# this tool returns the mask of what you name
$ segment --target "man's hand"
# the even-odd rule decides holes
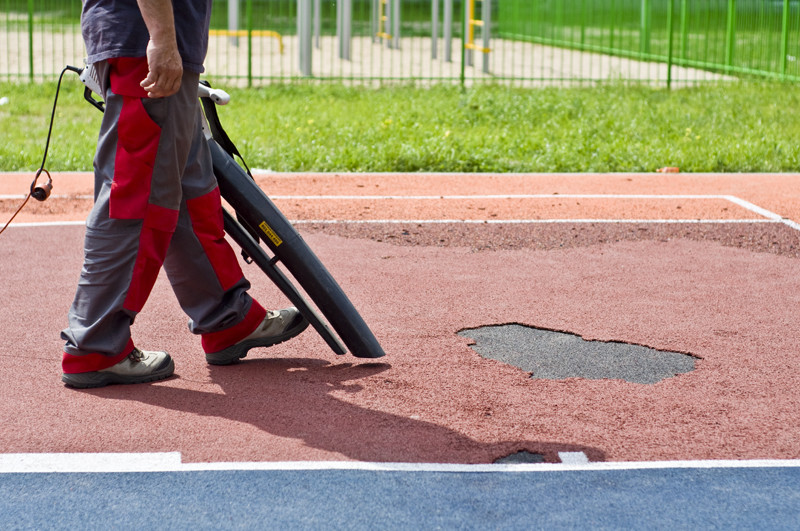
[[[183,65],[177,46],[173,11],[171,0],[137,0],[142,15],[150,35],[146,53],[149,71],[147,76],[140,84],[147,92],[150,98],[166,97],[176,93],[180,88],[183,71]]]
[[[148,97],[153,98],[166,97],[176,93],[180,88],[183,71],[182,61],[176,45],[160,46],[152,39],[148,42],[147,53],[147,60],[149,71],[147,77],[139,84],[147,91]]]

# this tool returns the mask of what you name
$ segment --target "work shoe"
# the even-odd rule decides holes
[[[170,355],[165,352],[142,351],[135,348],[130,354],[114,366],[97,371],[71,374],[62,373],[62,380],[66,385],[77,388],[93,388],[105,386],[111,384],[130,384],[150,382],[164,379],[172,375],[174,371],[174,363]]]
[[[283,310],[270,310],[260,325],[249,335],[235,344],[218,352],[206,354],[207,363],[214,365],[226,365],[231,364],[246,356],[249,350],[256,347],[266,347],[278,344],[298,335],[310,324],[299,312],[296,308],[291,307]]]

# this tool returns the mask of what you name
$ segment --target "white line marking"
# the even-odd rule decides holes
[[[48,199],[82,199],[93,200],[94,196],[90,194],[82,194],[74,195],[58,194],[50,195]],[[0,200],[21,200],[25,198],[28,194],[0,194]]]
[[[290,220],[291,225],[318,224],[326,224],[330,225],[343,224],[414,224],[418,225],[431,224],[568,224],[572,223],[579,224],[704,224],[789,224],[781,220],[763,219],[711,219],[707,220],[689,219],[634,219],[626,220],[604,219],[498,219],[483,220],[439,219],[430,220],[418,219],[407,219],[403,220],[391,219],[361,220],[311,219],[313,220]],[[52,222],[32,222],[12,223],[9,228],[72,226],[85,225],[85,221],[54,221]],[[800,224],[793,228],[800,230]]]
[[[0,473],[33,473],[66,472],[156,472],[174,470],[182,465],[180,451],[169,453],[44,453],[38,454],[32,453],[0,454]]]
[[[271,196],[273,200],[337,200],[438,200],[499,199],[644,199],[725,200],[763,217],[771,221],[781,223],[800,231],[800,224],[754,204],[750,202],[731,195],[697,195],[689,194],[685,195],[675,194],[658,195],[648,194],[508,194],[504,195],[427,195],[413,196],[391,195],[320,195],[316,196],[306,195]],[[684,222],[678,220],[571,220],[570,221],[580,223],[592,222],[597,223],[617,222],[640,223],[671,223]],[[523,220],[528,223],[567,222],[566,220]],[[726,223],[732,221],[706,220],[697,220],[697,222]],[[439,222],[460,222],[456,220]],[[491,221],[507,223],[510,221]],[[740,222],[738,219],[732,222]]]
[[[571,224],[587,224],[591,223],[602,224],[781,224],[789,224],[781,220],[758,219],[711,219],[707,220],[699,219],[632,219],[628,220],[608,219],[498,219],[483,220],[439,219],[430,220],[418,219],[411,219],[399,220],[395,219],[355,220],[319,219],[315,220],[290,220],[291,225],[318,224],[415,224],[419,225],[430,224]],[[9,228],[73,226],[85,225],[85,221],[53,221],[51,222],[23,222],[10,224]],[[800,224],[793,228],[800,230]]]
[[[321,219],[317,220],[295,220],[290,222],[295,225],[302,224],[445,224],[449,223],[472,224],[554,224],[587,223],[628,224],[674,224],[685,223],[698,224],[709,223],[713,224],[740,223],[780,223],[780,220],[762,219],[711,219],[707,220],[699,219],[626,219],[622,220],[614,219],[507,219],[475,220],[453,219],[436,219],[432,220],[414,219],[399,220],[393,219],[361,220],[342,220]]]
[[[470,194],[466,195],[268,195],[272,200],[433,200],[504,199],[556,199],[560,198],[571,199],[673,199],[700,200],[709,199],[730,201],[738,204],[744,208],[755,211],[760,208],[748,202],[729,195],[717,195],[667,194],[663,195],[653,194]],[[55,194],[50,196],[50,199],[94,199],[92,194]],[[0,194],[0,200],[11,199],[24,199],[27,194]]]
[[[443,200],[492,199],[556,199],[560,198],[575,199],[702,199],[730,200],[733,196],[715,195],[665,195],[643,194],[470,194],[466,195],[268,195],[272,200]],[[48,199],[94,199],[92,194],[53,194]],[[27,194],[0,194],[0,200],[24,199]]]
[[[718,460],[631,462],[589,462],[582,452],[561,452],[558,456],[567,456],[567,461],[560,463],[505,464],[390,463],[341,461],[250,462],[182,463],[180,452],[160,453],[30,453],[0,454],[0,474],[21,473],[104,473],[149,472],[224,471],[241,470],[288,471],[356,470],[369,471],[452,473],[535,472],[669,469],[784,468],[800,468],[800,460]]]
[[[783,219],[778,215],[770,211],[756,205],[748,201],[739,198],[734,196],[725,196],[726,199],[740,206],[741,207],[770,219],[774,219],[779,220]]]
[[[525,194],[477,195],[424,195],[414,196],[392,195],[320,195],[316,196],[306,195],[298,195],[272,196],[272,200],[338,200],[458,200],[481,199],[628,199],[674,199],[697,200],[725,200],[772,221],[782,223],[796,230],[800,230],[800,224],[754,204],[750,202],[731,195],[699,195],[689,194],[685,195],[675,194],[656,195],[652,194]],[[620,222],[674,223],[682,221],[660,220],[625,220]],[[570,220],[579,223],[592,222],[596,223],[613,222],[617,220]],[[526,220],[522,222],[560,222],[563,220]],[[697,222],[727,222],[731,221],[699,220]]]
[[[526,172],[493,173],[477,172],[427,172],[423,173],[395,171],[383,172],[350,171],[332,172],[316,172],[312,171],[298,172],[288,172],[257,168],[250,168],[256,177],[278,177],[282,178],[307,177],[335,179],[343,177],[361,177],[372,178],[385,176],[439,178],[452,177],[473,177],[498,179],[517,178],[527,178],[538,179],[544,177],[558,177],[572,179],[593,176],[607,177],[611,176],[640,178],[664,178],[662,174],[651,172],[550,172],[546,173]],[[769,176],[794,178],[800,175],[799,173],[761,172],[737,173],[699,172],[684,172],[674,177],[695,178],[717,178],[721,176],[731,176],[742,177],[755,176],[760,177]],[[68,173],[86,174],[91,172],[76,170]],[[6,172],[12,174],[25,172]]]
[[[723,195],[693,195],[667,194],[663,195],[653,194],[470,194],[468,195],[270,195],[270,199],[293,200],[455,200],[478,199],[606,199],[681,199],[702,200],[709,199],[730,201],[731,196]]]
[[[746,209],[756,213],[774,221],[782,223],[796,230],[800,230],[800,224],[797,223],[787,218],[785,218],[775,213],[744,200],[734,196],[724,196],[730,201]]]
[[[41,227],[75,226],[81,225],[85,225],[85,221],[52,221],[50,222],[27,222],[11,223],[8,228],[10,229],[12,228]]]
[[[800,231],[800,224],[750,202],[731,195],[691,195],[611,194],[533,194],[481,195],[427,195],[413,196],[391,195],[282,195],[271,196],[273,200],[414,200],[435,200],[439,199],[454,200],[477,199],[665,199],[708,199],[725,200],[762,217],[755,219],[576,219],[515,219],[463,220],[455,219],[433,220],[296,220],[292,224],[377,224],[381,223],[406,224],[440,224],[447,223],[502,224],[606,223],[653,224],[702,223],[706,224],[757,223],[769,222],[785,224],[791,228]],[[85,222],[35,222],[33,223],[16,223],[9,226],[21,227],[71,225],[79,225]],[[0,197],[22,199],[22,195]],[[93,196],[74,196],[82,198],[90,198]],[[58,198],[71,196],[53,196]]]

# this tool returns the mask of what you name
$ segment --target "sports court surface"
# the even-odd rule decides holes
[[[219,527],[318,528],[723,527],[794,527],[800,513],[800,198],[800,175],[649,174],[487,175],[421,174],[256,174],[260,185],[295,225],[354,302],[388,354],[376,361],[334,355],[312,329],[290,342],[252,353],[236,367],[208,367],[165,278],[161,277],[133,329],[138,346],[168,350],[176,360],[176,376],[159,383],[76,391],[60,383],[60,337],[82,261],[82,223],[91,204],[90,174],[54,174],[54,195],[47,202],[29,204],[0,238],[1,317],[0,352],[0,522],[6,527]],[[480,355],[468,332],[502,325],[584,341],[575,351],[611,346],[635,346],[688,359],[691,368],[645,382],[599,376],[569,352],[547,361],[566,376],[555,377]],[[30,184],[31,174],[0,174],[0,214],[8,219]],[[255,295],[267,307],[287,304],[258,268],[244,265]],[[533,350],[525,336],[491,328],[520,359]],[[627,367],[620,374],[649,371],[648,366]]]

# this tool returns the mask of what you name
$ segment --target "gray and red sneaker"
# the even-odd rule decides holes
[[[294,306],[283,310],[270,310],[260,325],[249,335],[235,344],[220,351],[206,354],[207,363],[214,365],[227,365],[237,362],[240,358],[244,358],[250,349],[258,347],[267,347],[281,343],[298,335],[310,324]]]
[[[101,387],[112,384],[130,384],[150,382],[165,379],[174,374],[174,363],[170,355],[164,352],[143,351],[136,348],[120,362],[108,368],[97,371],[80,373],[62,374],[62,381],[68,386],[78,388],[92,388]]]

